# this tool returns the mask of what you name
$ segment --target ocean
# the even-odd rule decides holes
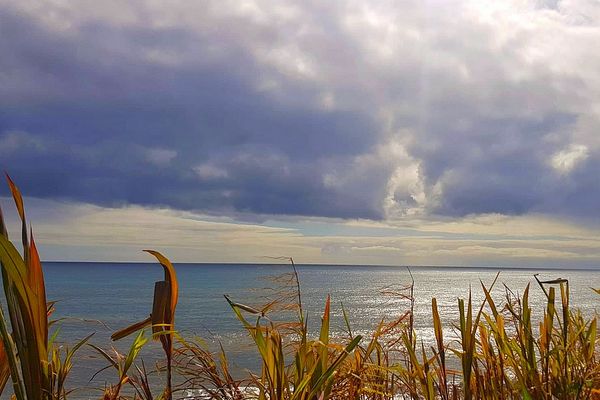
[[[534,279],[534,273],[544,280],[561,277],[569,279],[571,291],[571,304],[589,315],[599,312],[600,297],[590,289],[600,287],[600,270],[538,270],[487,268],[423,267],[402,267],[298,265],[302,299],[311,329],[317,331],[327,295],[331,296],[332,329],[335,335],[343,335],[345,331],[341,303],[347,311],[354,332],[368,336],[382,319],[390,320],[403,314],[411,304],[392,292],[399,292],[414,279],[414,317],[417,336],[427,345],[433,343],[431,312],[431,298],[436,297],[445,328],[446,337],[451,338],[458,313],[457,298],[467,298],[471,289],[475,305],[483,299],[480,280],[489,286],[499,271],[500,276],[493,292],[494,298],[501,300],[505,293],[503,284],[520,294],[531,283],[530,301],[534,310],[540,311],[544,296]],[[151,310],[154,282],[162,279],[163,271],[158,263],[77,263],[45,262],[44,267],[48,300],[57,301],[52,319],[57,320],[52,329],[58,329],[57,342],[67,346],[94,332],[91,342],[107,350],[112,346],[122,351],[126,350],[133,337],[112,344],[110,334],[115,330],[147,317]],[[222,295],[227,294],[235,301],[254,304],[275,285],[272,277],[293,271],[289,265],[180,264],[176,266],[180,287],[175,326],[185,338],[200,337],[213,349],[221,342],[232,363],[234,373],[239,375],[258,367],[258,358],[247,336]],[[70,387],[80,387],[70,398],[97,398],[101,394],[92,389],[117,381],[114,371],[106,370],[91,380],[93,375],[108,364],[87,346],[80,352],[68,382]],[[147,368],[151,369],[154,362],[161,357],[160,344],[152,342],[141,352]],[[1,399],[7,398],[7,389]]]

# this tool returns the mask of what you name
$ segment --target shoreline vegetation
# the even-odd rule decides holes
[[[445,338],[436,299],[430,300],[435,344],[426,348],[414,329],[414,282],[392,294],[408,300],[409,306],[405,313],[393,320],[382,320],[368,336],[355,335],[348,313],[342,308],[346,329],[345,338],[333,338],[330,334],[330,299],[326,297],[318,335],[311,336],[303,307],[301,284],[293,262],[290,258],[292,272],[274,278],[275,289],[266,296],[263,304],[244,304],[225,295],[225,300],[255,345],[262,367],[241,379],[233,378],[225,350],[210,351],[201,340],[184,338],[177,331],[175,316],[178,294],[176,271],[168,259],[158,252],[147,250],[164,267],[164,279],[155,283],[153,303],[148,305],[149,315],[144,319],[114,333],[112,340],[130,340],[129,352],[120,354],[91,342],[91,335],[69,347],[57,344],[57,321],[51,319],[55,304],[46,299],[43,271],[32,233],[28,228],[21,194],[9,177],[8,182],[22,223],[21,238],[23,249],[22,256],[9,239],[0,209],[0,258],[7,313],[0,306],[0,394],[11,386],[15,400],[59,400],[77,397],[76,388],[68,387],[68,377],[79,349],[90,345],[115,373],[112,383],[98,389],[97,397],[105,400],[138,399],[142,400],[177,399],[271,400],[416,399],[600,399],[600,340],[597,334],[597,317],[584,315],[570,304],[568,280],[537,281],[536,287],[527,286],[520,296],[505,286],[505,299],[500,303],[489,295],[493,287],[500,284],[498,277],[489,285],[480,282],[485,301],[474,305],[469,292],[458,301],[459,321],[455,327],[459,340]],[[164,363],[159,364],[160,376],[152,374],[137,355],[151,339],[159,341],[164,352]],[[533,318],[528,299],[531,289],[544,292],[546,304],[539,321]]]

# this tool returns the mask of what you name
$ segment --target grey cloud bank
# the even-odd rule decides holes
[[[0,166],[16,177],[24,192],[34,197],[67,199],[103,205],[137,204],[221,214],[236,213],[379,219],[394,219],[409,215],[461,216],[486,213],[513,215],[542,213],[600,222],[600,151],[600,55],[595,49],[600,37],[600,5],[585,1],[560,1],[550,7],[538,2],[416,2],[234,2],[79,2],[66,5],[50,2],[0,2]]]

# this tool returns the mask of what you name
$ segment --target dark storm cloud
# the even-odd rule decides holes
[[[291,106],[260,93],[246,80],[253,67],[241,52],[228,56],[218,65],[201,63],[188,66],[155,65],[141,62],[126,51],[147,45],[188,48],[199,53],[209,45],[178,30],[123,30],[115,32],[99,23],[83,27],[76,38],[62,36],[46,30],[24,16],[3,12],[0,18],[2,49],[9,57],[0,62],[8,74],[27,83],[15,88],[5,88],[0,113],[0,164],[20,182],[23,192],[33,196],[66,198],[101,204],[137,203],[195,210],[376,218],[381,216],[381,208],[369,193],[353,197],[323,186],[324,169],[329,159],[348,159],[368,151],[375,144],[376,126],[367,114],[321,110],[308,104]],[[227,175],[206,179],[196,173],[196,167],[215,159],[227,169]],[[367,176],[364,183],[367,189],[371,184]]]
[[[28,195],[114,205],[131,203],[219,213],[278,214],[377,219],[419,213],[459,216],[483,213],[522,214],[537,212],[599,218],[600,188],[594,174],[600,162],[597,134],[600,118],[594,105],[600,93],[600,82],[596,79],[600,58],[590,51],[600,36],[596,22],[600,13],[585,1],[559,2],[548,8],[514,3],[511,7],[480,7],[475,3],[436,4],[383,2],[376,5],[363,3],[275,2],[267,6],[250,2],[176,2],[160,6],[143,3],[72,4],[68,7],[24,2],[0,4],[0,165],[11,172]]]
[[[421,166],[423,174],[430,181],[430,185],[443,184],[443,196],[435,211],[445,215],[462,216],[469,214],[494,213],[517,215],[533,212],[548,211],[550,201],[560,183],[560,176],[554,173],[548,157],[568,145],[563,138],[551,138],[558,132],[572,126],[574,117],[567,115],[556,115],[537,120],[521,118],[511,118],[474,120],[466,117],[459,125],[427,126],[427,138],[415,144],[412,150],[422,161]]]

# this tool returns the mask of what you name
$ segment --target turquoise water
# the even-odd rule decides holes
[[[151,309],[154,282],[162,279],[162,268],[156,264],[99,263],[44,263],[48,299],[58,301],[52,318],[60,319],[59,341],[66,344],[75,342],[90,333],[95,332],[91,342],[101,347],[109,349],[112,344],[109,338],[111,332],[146,317]],[[255,368],[257,359],[246,335],[222,295],[227,293],[234,300],[249,303],[256,302],[273,284],[268,277],[292,271],[289,265],[182,264],[176,266],[180,287],[180,295],[176,319],[177,329],[188,337],[196,335],[203,337],[211,347],[220,341],[233,361],[236,373]],[[406,267],[334,266],[300,265],[298,269],[302,290],[302,299],[309,316],[309,324],[314,330],[318,328],[326,296],[330,293],[332,304],[332,327],[336,335],[343,335],[344,327],[340,302],[347,309],[355,332],[368,335],[382,318],[390,319],[401,315],[409,306],[408,302],[388,293],[400,289],[411,282],[411,277]],[[432,297],[437,297],[441,315],[445,320],[447,338],[453,335],[451,326],[457,316],[457,298],[467,296],[471,286],[475,301],[482,299],[479,279],[490,285],[499,269],[416,267],[410,269],[414,278],[415,320],[418,336],[430,344],[433,337],[430,318]],[[534,282],[533,273],[539,273],[542,279],[566,278],[570,280],[573,304],[589,314],[597,313],[600,299],[589,287],[600,287],[600,270],[565,270],[503,270],[493,295],[499,299],[504,295],[503,283],[519,293],[531,282],[531,302],[534,307],[543,302],[543,294]],[[91,349],[84,349],[73,371],[70,382],[71,387],[98,387],[115,381],[115,375],[108,370],[89,382],[94,373],[106,365],[105,361],[96,357]],[[149,369],[155,360],[160,358],[160,345],[153,343],[142,352]],[[74,394],[70,398],[91,398],[98,397],[83,390]],[[122,351],[131,343],[129,338],[115,344]]]

